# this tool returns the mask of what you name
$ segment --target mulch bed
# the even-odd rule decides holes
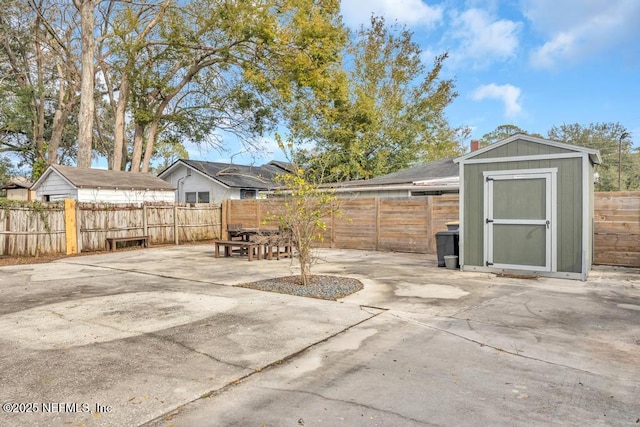
[[[343,277],[322,275],[314,275],[310,276],[309,284],[304,286],[300,284],[300,276],[287,276],[236,285],[240,287],[306,297],[335,301],[363,289],[363,284],[357,279]]]

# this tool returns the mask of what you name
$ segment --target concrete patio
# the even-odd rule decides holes
[[[231,285],[297,273],[296,265],[287,260],[247,262],[246,258],[214,258],[212,245],[165,247],[68,258],[51,263],[0,268],[0,374],[2,403],[30,403],[19,408],[0,414],[1,425],[287,425],[523,425],[562,423],[572,425],[635,425],[640,416],[640,270],[597,267],[586,282],[557,279],[517,279],[477,273],[464,273],[436,267],[435,256],[326,249],[312,272],[359,278],[365,289],[337,302],[310,299],[239,288]]]

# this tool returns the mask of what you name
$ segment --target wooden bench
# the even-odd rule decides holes
[[[220,247],[224,247],[224,251],[225,257],[231,257],[232,248],[239,248],[241,251],[241,253],[247,253],[248,257],[248,261],[253,261],[254,252],[255,250],[258,259],[260,259],[262,255],[262,245],[256,243],[244,241],[226,240],[217,240],[214,242],[215,246],[215,258],[220,258]]]
[[[143,236],[119,237],[106,237],[107,246],[108,250],[112,251],[116,251],[117,242],[139,241],[143,247],[149,247],[148,240],[148,236]]]

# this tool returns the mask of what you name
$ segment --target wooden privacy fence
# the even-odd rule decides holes
[[[446,222],[458,220],[459,195],[445,195],[407,198],[368,198],[340,199],[342,217],[325,218],[326,227],[324,246],[337,248],[411,252],[432,254],[436,252],[435,233],[446,230]],[[594,229],[594,263],[599,264],[640,267],[640,192],[597,192],[595,196]],[[223,202],[223,228],[228,223],[241,223],[248,227],[261,227],[265,219],[283,212],[283,203],[280,199],[267,200],[234,200]]]
[[[447,230],[446,222],[458,220],[458,195],[445,195],[404,198],[368,198],[338,199],[341,214],[323,219],[327,225],[322,246],[335,248],[428,253],[436,253],[435,232]],[[271,226],[278,224],[272,218],[284,211],[284,201],[279,199],[267,200],[231,200],[223,202],[223,229],[229,223],[241,223],[246,227],[261,227],[266,220],[271,220]]]
[[[161,244],[187,242],[219,238],[221,234],[221,209],[219,205],[199,205],[161,204],[127,205],[80,203],[76,205],[72,215],[67,214],[66,218],[73,217],[78,251],[88,252],[106,250],[106,237],[129,237],[147,235],[151,244]],[[67,241],[68,235],[65,225],[65,205],[61,203],[36,203],[17,207],[9,207],[0,211],[0,255],[17,256],[36,256],[42,254],[58,254],[67,252],[68,246]]]
[[[29,205],[5,207],[0,210],[0,254],[16,256],[37,256],[43,254],[64,253],[66,249],[65,236],[65,218],[64,205],[60,203],[41,204],[37,203]]]
[[[197,205],[163,204],[123,205],[96,204],[80,203],[77,208],[78,214],[77,220],[80,233],[79,248],[82,252],[106,250],[106,237],[131,237],[143,235],[149,236],[149,244],[159,244],[187,242],[219,238],[221,234],[220,205]]]
[[[122,237],[148,235],[151,244],[177,243],[220,238],[228,223],[241,223],[246,227],[263,227],[265,220],[271,218],[270,226],[278,226],[273,217],[284,212],[283,200],[226,200],[222,206],[208,205],[151,204],[141,205],[77,204],[75,210],[78,249],[84,252],[106,250],[106,237]],[[435,233],[446,230],[446,222],[458,220],[458,195],[444,195],[406,198],[368,198],[340,199],[342,215],[326,218],[327,228],[323,245],[336,248],[429,253],[436,253]],[[595,193],[594,232],[594,263],[635,267],[640,267],[640,192]],[[64,203],[49,203],[0,208],[0,255],[23,256],[63,253],[67,250]]]
[[[599,264],[640,267],[640,192],[596,192],[595,196],[594,229],[595,233],[594,240],[594,263]]]
[[[216,239],[220,237],[220,205],[214,205],[147,204],[141,205],[117,205],[86,203],[80,203],[77,208],[78,214],[77,219],[80,231],[79,246],[80,250],[85,252],[107,250],[106,241],[107,237],[131,237],[144,235],[149,237],[149,244],[155,244],[189,242],[211,239]]]

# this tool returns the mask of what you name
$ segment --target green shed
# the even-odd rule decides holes
[[[557,142],[522,134],[516,134],[506,139],[455,159],[460,171],[460,212],[459,263],[463,271],[481,271],[539,275],[586,280],[592,262],[593,244],[593,205],[595,165],[602,163],[597,150]]]

